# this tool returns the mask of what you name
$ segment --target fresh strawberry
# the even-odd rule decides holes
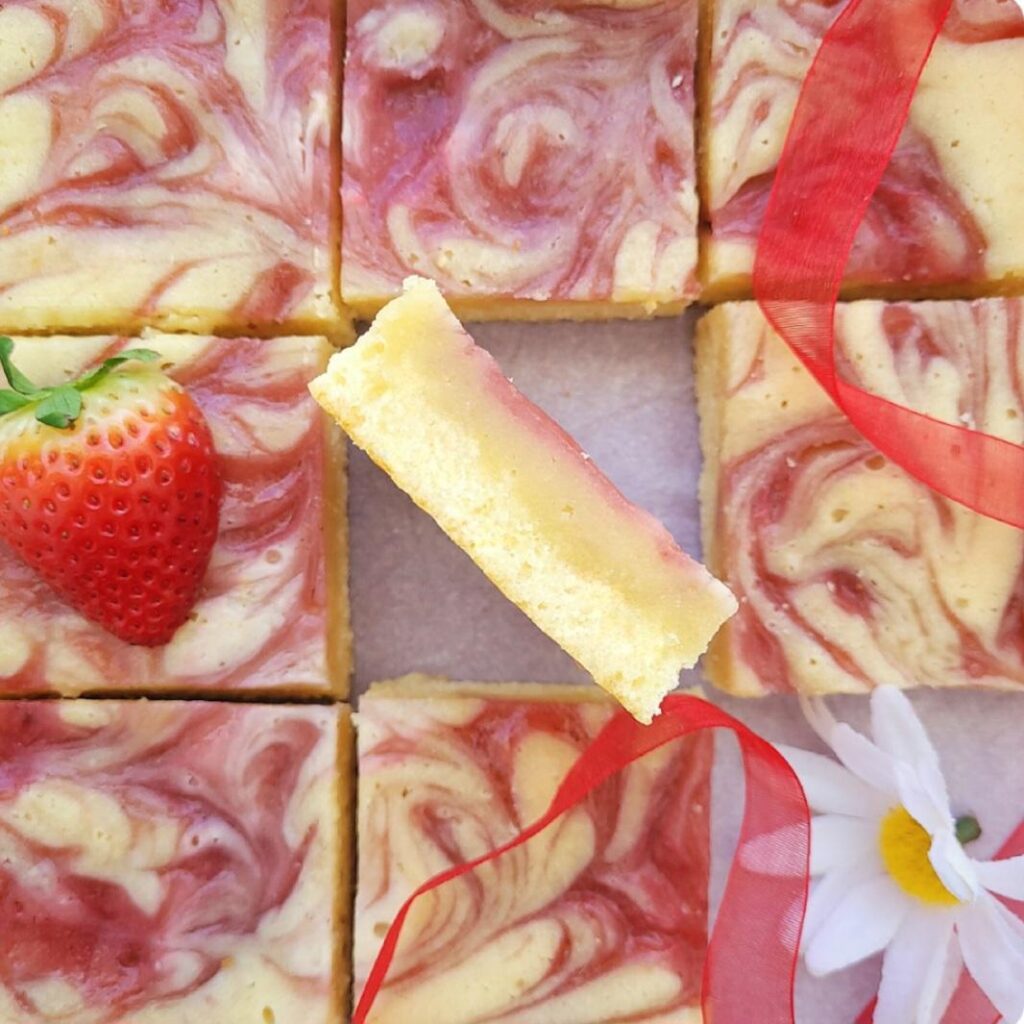
[[[202,413],[183,388],[151,364],[158,354],[142,349],[126,351],[77,381],[52,388],[38,388],[12,364],[13,342],[0,337],[0,362],[11,390],[0,390],[0,537],[76,610],[128,643],[154,646],[166,643],[187,618],[198,597],[217,534],[222,489],[211,432]]]

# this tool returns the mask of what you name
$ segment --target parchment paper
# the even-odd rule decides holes
[[[475,340],[489,349],[521,390],[561,422],[628,497],[662,519],[686,551],[699,556],[697,482],[700,460],[692,371],[692,333],[696,313],[682,318],[645,323],[472,325]],[[456,679],[515,681],[586,681],[586,675],[494,588],[467,558],[359,451],[350,452],[351,595],[356,655],[356,694],[373,681],[419,670]],[[918,691],[912,697],[940,751],[956,812],[976,814],[984,834],[970,849],[976,857],[993,854],[1024,815],[1023,694]],[[878,985],[877,961],[826,980],[800,979],[798,1013],[800,1024],[850,1024]],[[771,740],[820,750],[793,697],[745,701],[724,698],[709,687],[708,696]],[[730,741],[721,741],[716,771],[713,898],[717,898],[731,854],[742,800],[742,783]],[[859,727],[866,723],[867,699],[853,696],[832,701],[834,712]],[[681,680],[684,686],[701,682],[699,671]]]

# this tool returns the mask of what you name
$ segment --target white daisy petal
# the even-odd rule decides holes
[[[951,807],[949,794],[945,779],[939,766],[935,765],[916,769],[919,784],[937,810],[952,817]]]
[[[892,806],[892,802],[831,758],[783,745],[776,748],[787,760],[798,776],[812,810],[819,813],[830,813],[861,817],[880,817]]]
[[[984,862],[973,862],[979,880],[986,889],[1018,901],[1024,900],[1024,855],[1016,857]]]
[[[844,765],[872,788],[881,790],[895,796],[895,792],[889,784],[890,778],[887,769],[893,762],[869,740],[845,724],[837,721],[822,699],[801,697],[800,702],[805,718],[821,739],[829,746]]]
[[[860,962],[882,951],[893,938],[911,908],[909,900],[887,876],[878,876],[851,888],[812,936],[805,951],[805,963],[812,975],[823,976]]]
[[[895,770],[896,783],[900,802],[912,816],[929,832],[947,831],[952,834],[954,830],[954,818],[945,781],[938,767],[933,771],[903,762],[897,762]]]
[[[885,686],[874,691],[871,698],[872,732],[878,746],[901,764],[897,777],[901,801],[910,813],[928,830],[944,827],[946,819],[952,820],[948,790],[941,769],[939,757],[911,703],[902,691],[892,686]]]
[[[898,795],[896,780],[896,771],[899,763],[882,751],[868,739],[845,723],[839,723],[832,732],[831,745],[836,755],[847,768],[873,788],[896,799]]]
[[[1021,945],[1014,947],[1024,953],[1024,921],[1005,906],[1003,902],[988,893],[983,893],[983,902],[1009,932]],[[1016,966],[1024,968],[1024,960],[1019,960]]]
[[[954,832],[954,821],[944,783],[937,787],[926,782],[913,766],[899,762],[894,770],[900,803],[922,827],[931,833],[942,831]]]
[[[878,747],[894,758],[920,768],[926,766],[939,769],[938,755],[912,705],[904,693],[894,686],[878,687],[872,694],[870,705],[873,737]]]
[[[953,940],[953,914],[937,914],[915,908],[908,914],[885,954],[877,1003],[872,1024],[939,1024],[957,982],[961,963],[959,952]]]
[[[943,955],[938,956],[931,966],[919,1004],[917,1024],[929,1024],[933,1021],[938,1022],[942,1020],[960,982],[963,971],[963,960],[960,948],[956,941],[947,944]]]
[[[832,734],[839,724],[823,700],[816,698],[810,698],[800,695],[799,702],[804,716],[808,723],[824,743],[830,747],[832,746]]]
[[[881,874],[884,870],[881,864],[868,861],[832,872],[824,876],[811,887],[804,924],[803,937],[803,945],[806,949],[822,924],[827,920],[853,887]]]
[[[961,902],[971,902],[978,896],[980,889],[976,868],[953,832],[934,834],[928,856],[929,860],[939,879],[947,890]]]
[[[998,1011],[1009,1021],[1018,1021],[1024,1014],[1024,925],[992,896],[983,892],[977,901],[957,914],[957,932],[965,964],[972,977]]]
[[[878,822],[840,815],[820,815],[811,820],[811,875],[816,877],[836,869],[863,862],[877,846]]]

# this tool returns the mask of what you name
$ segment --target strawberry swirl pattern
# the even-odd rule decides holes
[[[343,147],[343,295],[357,303],[390,296],[411,272],[433,277],[451,297],[576,301],[682,301],[696,297],[696,202],[693,146],[696,4],[686,0],[597,3],[510,3],[497,0],[358,0],[348,5],[349,42]]]
[[[416,1007],[430,1006],[435,1022],[526,1019],[599,1020],[696,1020],[707,931],[711,741],[707,735],[675,742],[611,780],[552,828],[484,867],[425,896],[408,919],[397,955],[372,1013],[374,1021],[408,1021]],[[360,715],[360,881],[356,912],[356,992],[363,986],[388,924],[415,887],[442,870],[499,847],[542,812],[565,773],[616,712],[611,702],[489,698],[483,694],[453,698],[364,701]],[[502,980],[515,977],[514,993]]]
[[[10,155],[0,188],[0,323],[6,330],[73,328],[116,329],[126,323],[148,322],[189,329],[227,325],[334,322],[332,257],[334,86],[331,72],[337,61],[328,0],[242,0],[181,0],[177,2],[102,0],[14,0],[0,8],[0,146]]]
[[[283,1021],[324,1010],[331,1000],[332,909],[321,878],[337,869],[333,821],[336,712],[326,708],[249,707],[194,703],[62,702],[9,702],[0,707],[0,908],[5,923],[0,940],[0,1013],[9,1024],[33,1024],[53,1020],[165,1022],[176,1019],[228,1020],[253,1011],[251,991]]]
[[[723,576],[740,600],[740,611],[715,644],[712,662],[728,687],[742,692],[864,690],[884,681],[911,685],[1024,687],[1024,535],[1015,528],[986,518],[936,494],[878,453],[807,378],[751,305],[729,312],[730,376],[723,386],[716,508],[710,532]],[[1024,313],[1020,300],[987,300],[974,303],[856,304],[839,310],[837,365],[846,378],[892,401],[1020,443],[1024,436]],[[706,344],[725,343],[719,335]]]
[[[1022,179],[1012,141],[1003,170],[994,170],[978,147],[974,126],[992,146],[1014,131],[1016,98],[999,96],[1000,82],[1018,81],[1024,70],[1024,18],[1016,5],[1000,0],[957,0],[926,71],[908,123],[857,234],[846,272],[847,285],[868,288],[894,284],[913,290],[958,285],[980,287],[989,278],[1024,275],[1024,256],[1018,241],[1024,210],[1017,198]],[[705,175],[709,198],[709,282],[736,291],[738,281],[748,275],[785,135],[807,70],[822,38],[846,5],[817,0],[776,0],[770,4],[744,0],[716,6],[709,75],[709,116],[705,130]]]

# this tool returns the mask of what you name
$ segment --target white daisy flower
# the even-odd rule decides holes
[[[804,703],[811,726],[835,753],[841,764],[820,755],[786,747],[780,748],[800,778],[812,811],[811,868],[812,884],[803,939],[803,957],[810,973],[822,977],[884,952],[874,1024],[939,1024],[964,966],[1007,1023],[1024,1022],[1024,925],[996,896],[1024,901],[1024,856],[996,861],[974,861],[962,845],[979,834],[974,819],[955,820],[936,752],[906,697],[893,686],[873,691],[871,709],[873,741],[837,721],[820,701]]]

